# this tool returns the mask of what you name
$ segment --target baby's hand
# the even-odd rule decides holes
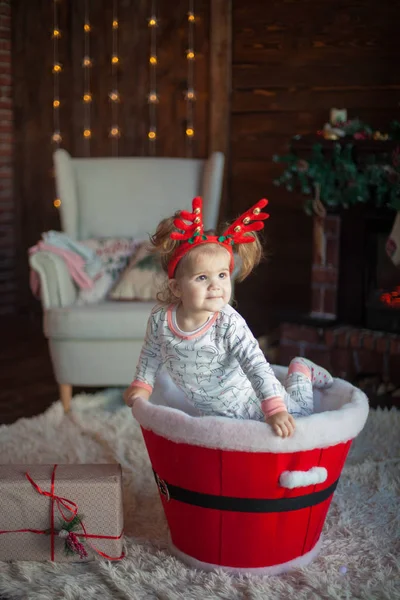
[[[277,435],[284,438],[289,437],[293,434],[295,427],[295,421],[293,417],[286,411],[282,411],[271,416],[266,419],[266,421],[272,428]]]
[[[131,386],[125,390],[123,396],[124,402],[130,407],[132,407],[136,398],[140,397],[148,400],[150,396],[150,392],[141,387],[137,386]]]

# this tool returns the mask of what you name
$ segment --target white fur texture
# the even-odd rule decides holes
[[[92,396],[83,394],[74,398],[69,416],[63,414],[61,402],[55,402],[44,414],[28,419],[22,419],[9,426],[0,426],[0,455],[2,463],[101,463],[118,462],[122,465],[127,558],[120,562],[95,561],[90,563],[0,563],[0,599],[9,600],[293,600],[394,600],[399,597],[399,541],[398,499],[400,494],[399,467],[400,445],[400,411],[371,410],[366,426],[352,446],[325,522],[321,552],[310,565],[275,577],[233,576],[219,569],[209,573],[185,565],[171,554],[168,543],[168,532],[159,496],[139,426],[123,403],[120,391],[115,391],[119,398],[114,402],[104,392]]]
[[[327,469],[323,467],[313,467],[307,471],[285,471],[280,475],[279,482],[282,487],[290,489],[323,483],[327,479],[328,475]]]
[[[354,439],[363,428],[368,415],[368,400],[364,393],[347,382],[336,378],[331,387],[323,390],[315,390],[314,397],[316,413],[311,416],[297,419],[295,433],[289,438],[283,439],[273,433],[271,427],[261,422],[209,416],[200,418],[186,413],[190,408],[182,393],[163,374],[156,383],[151,402],[138,398],[132,410],[134,416],[144,428],[152,431],[175,442],[186,443],[205,447],[257,452],[295,452],[317,448],[324,448]],[[277,376],[282,381],[286,376],[287,368],[272,365]]]

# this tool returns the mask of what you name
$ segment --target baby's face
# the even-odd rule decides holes
[[[218,311],[229,302],[231,296],[230,261],[230,255],[224,248],[219,248],[211,254],[207,252],[202,252],[200,247],[198,250],[192,251],[186,263],[182,272],[176,279],[176,290],[173,291],[180,299],[186,311],[199,314],[202,313],[214,313]]]

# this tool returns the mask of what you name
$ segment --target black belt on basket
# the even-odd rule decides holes
[[[268,499],[242,498],[216,495],[197,492],[169,484],[164,480],[159,477],[157,473],[153,470],[154,475],[160,494],[168,501],[175,500],[200,507],[205,508],[228,511],[254,513],[265,513],[284,512],[298,510],[318,505],[330,497],[336,489],[339,479],[338,479],[328,487],[322,490],[304,495],[288,498]]]

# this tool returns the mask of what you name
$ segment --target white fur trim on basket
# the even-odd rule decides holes
[[[173,441],[206,447],[253,452],[289,453],[332,446],[355,438],[363,428],[367,418],[369,409],[367,397],[363,392],[344,380],[336,379],[331,387],[323,390],[315,390],[314,395],[316,412],[310,416],[297,419],[295,432],[291,437],[283,439],[274,434],[270,426],[262,422],[211,416],[198,417],[188,415],[180,409],[172,408],[166,404],[185,407],[181,392],[163,380],[155,389],[151,399],[165,405],[156,405],[139,397],[131,411],[142,427]],[[282,381],[288,371],[285,367],[273,366],[276,375]]]

